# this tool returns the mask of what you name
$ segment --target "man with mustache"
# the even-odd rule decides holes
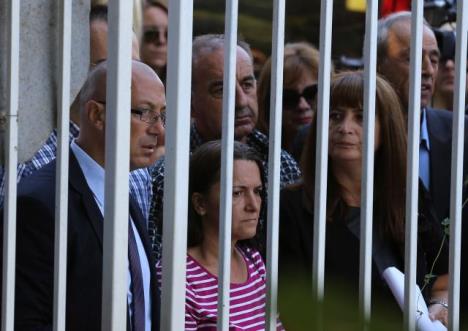
[[[222,121],[224,46],[224,36],[208,34],[196,37],[192,47],[192,96],[191,109],[192,121],[190,146],[191,152],[205,142],[221,138],[222,128]],[[234,132],[235,139],[244,143],[254,148],[266,164],[268,157],[268,137],[255,129],[258,117],[257,91],[256,80],[254,74],[253,60],[249,45],[243,41],[238,41],[236,58],[237,62],[236,69],[235,125]],[[161,233],[164,171],[164,164],[161,159],[156,165],[152,173],[153,181],[153,204],[150,211],[149,227],[151,236],[156,236],[154,248],[158,256],[160,252],[160,237]],[[281,186],[296,182],[300,176],[300,171],[296,162],[287,152],[281,151]],[[264,179],[266,182],[267,174]]]

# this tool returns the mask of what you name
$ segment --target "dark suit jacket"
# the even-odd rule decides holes
[[[15,313],[15,330],[52,330],[53,302],[55,199],[55,173],[56,165],[54,161],[20,183],[18,190],[17,238],[16,298]],[[103,217],[95,201],[73,152],[70,152],[69,175],[67,281],[66,330],[100,330],[101,326],[103,231]],[[159,329],[159,295],[157,288],[154,264],[144,220],[135,202],[130,199],[130,213],[144,245],[149,262],[151,274],[152,316],[153,331]]]
[[[444,218],[449,217],[450,209],[451,156],[452,146],[452,112],[444,110],[438,110],[427,108],[426,110],[428,131],[430,142],[430,192],[438,218],[442,221]],[[464,162],[463,169],[464,179],[467,172],[468,163],[466,160],[468,156],[467,145],[465,145],[464,152]],[[465,141],[468,140],[467,136],[468,130],[465,129]],[[465,128],[468,128],[468,122],[465,117]]]

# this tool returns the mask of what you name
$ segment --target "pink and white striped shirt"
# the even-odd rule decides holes
[[[265,265],[259,252],[252,249],[244,248],[239,250],[244,258],[246,264],[248,268],[248,277],[246,282],[237,284],[230,283],[230,314],[229,331],[241,331],[248,330],[252,331],[265,330],[266,279]],[[187,261],[185,319],[185,330],[196,330],[215,331],[217,320],[217,302],[218,278],[212,274],[194,259],[189,255],[187,255]],[[277,330],[285,330],[278,318],[277,325]],[[158,278],[160,279],[161,269],[159,261],[157,267]]]

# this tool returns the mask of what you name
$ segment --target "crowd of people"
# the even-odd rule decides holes
[[[452,126],[452,113],[449,108],[454,92],[453,58],[441,53],[435,33],[428,23],[424,21],[422,50],[421,109],[410,109],[409,98],[411,26],[411,12],[399,12],[380,19],[378,24],[376,93],[372,281],[373,295],[385,313],[391,312],[402,320],[403,315],[383,275],[387,268],[394,267],[404,272],[406,181],[407,159],[407,117],[410,112],[419,111],[421,115],[417,266],[416,281],[428,306],[430,318],[448,324],[448,252],[447,221],[450,211],[450,186]],[[130,133],[127,317],[127,329],[137,331],[159,330],[161,302],[162,270],[165,149],[165,120],[166,108],[165,89],[167,54],[168,8],[161,0],[147,0],[144,6],[141,38],[133,35],[131,83]],[[106,113],[116,110],[106,106],[107,52],[107,7],[101,5],[90,8],[90,65],[87,79],[70,108],[70,139],[66,319],[66,330],[99,330],[101,325],[102,287]],[[251,47],[246,41],[238,40],[236,51],[236,65],[232,213],[230,308],[229,330],[264,330],[266,323],[266,218],[268,187],[269,118],[272,62],[267,60],[257,77]],[[191,107],[185,114],[191,118],[190,139],[189,205],[186,268],[185,330],[215,330],[217,322],[218,252],[219,230],[224,43],[224,35],[207,34],[195,37],[192,44]],[[314,201],[317,128],[317,88],[320,63],[318,50],[306,41],[285,44],[282,110],[282,147],[280,159],[279,268],[279,298],[295,284],[304,284],[300,289],[312,299],[312,266],[314,242]],[[325,269],[326,291],[336,285],[348,287],[348,295],[357,307],[358,300],[360,221],[363,145],[364,74],[360,70],[335,72],[331,70],[329,122]],[[57,133],[55,129],[44,144],[29,161],[18,164],[17,237],[15,296],[15,330],[52,330],[53,319],[55,202],[55,182]],[[468,311],[468,286],[463,281],[468,275],[468,229],[462,228],[461,313]],[[284,312],[280,299],[277,330],[295,330],[294,316]],[[3,175],[0,187],[3,200],[5,179]],[[464,162],[464,179],[468,164]]]

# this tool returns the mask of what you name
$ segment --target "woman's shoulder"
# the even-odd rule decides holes
[[[251,247],[241,246],[239,249],[244,257],[246,261],[247,265],[249,269],[259,270],[263,273],[267,272],[266,271],[265,268],[265,264],[262,257],[260,253],[257,249]]]

